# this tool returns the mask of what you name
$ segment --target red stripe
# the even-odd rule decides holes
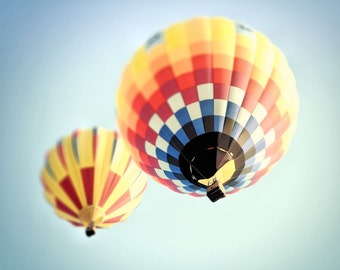
[[[58,199],[56,199],[56,208],[61,211],[67,214],[76,218],[78,218],[78,215],[74,212],[66,205]]]
[[[213,80],[214,84],[216,83],[220,83],[226,85],[229,89],[229,87],[231,80],[231,71],[227,69],[219,68],[214,68],[213,71]]]
[[[253,67],[253,65],[247,61],[241,58],[235,57],[234,60],[233,72],[239,72],[244,74],[248,74],[247,75],[249,81],[250,74]]]
[[[182,90],[193,87],[197,86],[196,85],[194,74],[192,72],[188,72],[180,75],[176,78],[178,86],[179,89]]]
[[[155,74],[155,78],[159,85],[162,85],[167,82],[174,79],[174,77],[175,77],[173,72],[171,66],[166,66],[160,70]]]
[[[138,150],[142,150],[145,151],[145,142],[146,140],[154,144],[157,138],[158,134],[151,129],[150,128],[144,121],[141,120],[136,123],[136,127],[135,130],[138,130],[138,135],[134,135],[133,140],[135,147],[139,140],[140,143],[141,141],[140,149]]]
[[[161,85],[160,89],[162,92],[165,98],[168,98],[177,93],[180,91],[178,87],[177,82],[175,78],[173,78],[168,81],[163,83],[164,84],[159,84]]]
[[[280,94],[280,89],[272,79],[268,79],[270,80],[268,81],[264,91],[259,101],[266,109],[267,111],[271,110],[271,109],[273,105],[277,100]]]
[[[246,94],[243,101],[242,106],[244,108],[248,111],[252,113],[254,109],[258,103],[261,96],[263,92],[263,88],[255,81],[254,80],[250,80],[248,85],[247,87]]]
[[[145,103],[147,102],[141,93],[138,93],[134,99],[132,105],[133,110],[138,114],[140,115],[141,110],[142,110]]]
[[[157,175],[155,171],[155,168],[153,167],[148,166],[145,164],[141,162],[139,162],[138,165],[143,171],[152,176],[153,176]],[[140,159],[139,159],[140,161],[142,160]]]
[[[173,114],[172,110],[167,102],[166,102],[164,103],[160,106],[160,107],[157,112],[158,116],[165,122],[169,117],[173,115]]]
[[[198,93],[197,91],[197,87],[192,87],[187,89],[182,92],[183,102],[184,100],[185,105],[188,105],[199,101]]]
[[[232,75],[231,86],[233,86],[237,87],[241,89],[246,89],[246,88],[248,84],[249,78],[249,74],[238,72],[234,71]]]
[[[149,125],[147,124],[143,121],[139,119],[139,120],[136,124],[136,130],[138,130],[138,134],[139,133],[141,137],[146,138],[146,133],[149,128]]]
[[[208,68],[204,68],[206,69],[200,69],[194,70],[194,74],[196,83],[196,85],[199,85],[207,83],[212,83],[213,81],[213,76],[211,70]]]
[[[266,150],[266,156],[264,157],[268,158],[266,157],[271,157],[277,153],[281,148],[282,141],[278,139],[275,142],[270,145],[266,147],[265,152]]]
[[[194,193],[189,193],[187,194],[193,197],[197,197],[198,198],[206,196],[205,195]]]
[[[266,168],[262,170],[255,173],[255,174],[251,180],[250,184],[246,187],[249,187],[255,184],[268,172],[268,168]]]
[[[228,99],[229,94],[229,90],[230,86],[222,83],[218,83],[214,84],[214,99],[219,99],[227,101]]]
[[[196,55],[192,57],[192,61],[194,69],[194,70],[198,70],[203,69],[211,72],[212,62],[212,55],[210,54],[199,54],[201,55]]]
[[[274,128],[277,137],[281,137],[287,130],[290,126],[290,118],[288,114],[289,113],[285,113],[281,118],[279,122],[278,121]]]
[[[246,89],[247,86],[249,81],[250,74],[252,67],[252,65],[243,59],[235,58],[234,61],[234,65],[232,74],[231,85],[237,87],[241,89]]]
[[[60,185],[61,187],[65,192],[71,200],[76,206],[79,210],[83,207],[82,206],[77,194],[69,177],[70,176],[66,176],[61,182]]]
[[[155,91],[152,95],[149,102],[150,102],[150,106],[152,107],[154,111],[157,111],[162,104],[166,102],[165,98],[161,91]]]
[[[86,197],[87,203],[89,205],[91,205],[93,201],[94,183],[94,167],[87,167],[89,168],[85,168],[81,169],[81,171],[82,179]]]
[[[82,227],[84,225],[82,224],[77,222],[69,221],[72,225],[79,227]]]
[[[99,206],[103,207],[103,206],[107,200],[118,183],[120,179],[120,176],[116,174],[111,171],[109,171],[106,181],[99,204]]]
[[[138,134],[135,135],[135,140],[134,145],[138,150],[142,152],[146,152],[145,147],[145,138],[142,137]]]
[[[108,215],[110,214],[114,211],[118,209],[124,205],[131,201],[130,192],[128,189],[106,212],[104,213]]]
[[[139,155],[141,159],[145,164],[146,165],[154,167],[159,167],[158,160],[157,158],[150,156],[146,153],[141,151],[139,154]],[[142,148],[138,148],[139,150]]]
[[[262,122],[261,124],[260,124],[265,134],[272,128],[275,128],[275,125],[283,120],[279,110],[275,105],[269,112],[268,114]]]
[[[157,140],[158,135],[153,129],[149,128],[146,131],[145,139],[146,137],[148,142],[149,141],[151,144],[155,144],[156,142],[156,138]]]
[[[130,128],[127,128],[127,132],[126,137],[129,143],[134,146],[135,145],[135,141],[136,137],[137,136],[135,131]]]
[[[178,193],[185,193],[183,192],[179,190],[178,191],[178,186],[172,181],[171,180],[157,177],[157,178],[156,182],[157,181],[163,185],[167,186],[169,189]]]
[[[282,150],[278,150],[271,158],[270,162],[268,166],[270,166],[276,163],[281,159],[285,152]]]
[[[125,214],[118,216],[111,219],[106,220],[105,219],[104,224],[111,224],[120,222],[120,221],[124,215]]]
[[[142,107],[141,111],[139,115],[139,118],[144,120],[147,124],[148,123],[154,112],[154,111],[151,106],[148,102],[145,102],[143,107]]]

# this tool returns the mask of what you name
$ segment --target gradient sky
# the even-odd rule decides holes
[[[340,269],[340,191],[339,140],[339,118],[340,30],[339,7],[336,1],[274,1],[246,0],[232,1],[127,1],[33,1],[1,0],[0,5],[0,101],[1,125],[0,202],[1,208],[0,269],[197,269],[277,269],[316,269]],[[39,177],[46,151],[62,137],[77,128],[89,128],[97,125],[115,130],[115,93],[123,68],[136,49],[154,33],[174,22],[198,15],[221,16],[244,22],[268,36],[285,54],[295,74],[301,103],[298,128],[290,149],[287,154],[271,172],[255,185],[213,205],[207,198],[196,198],[175,193],[150,180],[142,202],[127,221],[105,230],[101,230],[89,240],[82,230],[56,217],[52,209],[44,199]]]

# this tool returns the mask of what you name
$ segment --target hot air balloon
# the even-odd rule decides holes
[[[283,53],[262,34],[241,23],[218,17],[200,17],[175,24],[151,37],[135,54],[124,70],[117,94],[117,120],[120,131],[133,158],[139,166],[155,180],[174,191],[198,197],[207,196],[214,202],[255,183],[272,168],[287,150],[296,126],[296,120],[298,109],[298,99],[294,76]]]
[[[57,215],[75,225],[85,227],[87,236],[95,235],[95,228],[105,228],[126,220],[141,201],[143,192],[146,186],[146,174],[133,162],[122,141],[115,131],[110,131],[103,128],[95,128],[91,129],[79,129],[69,136],[64,137],[60,142],[47,153],[45,164],[42,170],[41,177],[46,199],[54,208]]]

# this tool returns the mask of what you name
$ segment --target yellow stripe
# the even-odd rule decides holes
[[[129,152],[127,152],[127,151],[122,141],[123,140],[118,140],[116,145],[116,149],[111,163],[110,169],[117,174],[121,176],[122,176],[125,170],[130,158]]]
[[[106,220],[117,217],[124,214],[130,215],[135,208],[141,203],[142,197],[143,196],[140,196],[138,197],[114,211],[105,217],[105,221]]]
[[[55,208],[55,197],[52,193],[48,192],[45,190],[44,195],[45,198],[52,207]]]
[[[131,74],[133,79],[135,80],[146,67],[147,69],[147,55],[144,47],[141,47],[135,54],[132,60],[131,65]]]
[[[121,221],[113,223],[101,223],[97,225],[97,228],[109,228],[113,226],[114,224],[121,223]]]
[[[138,196],[142,191],[142,190],[146,188],[147,182],[147,175],[143,172],[139,172],[141,171],[137,168],[135,169],[137,174],[141,174],[137,177],[134,178],[136,179],[134,183],[131,187],[130,190],[130,194],[132,198],[134,198]]]
[[[83,168],[89,167],[93,167],[94,163],[93,158],[93,131],[94,130],[91,129],[87,130],[83,130],[79,132],[77,139],[78,151],[80,163],[80,167]]]
[[[288,110],[289,108],[289,104],[288,104],[286,99],[284,99],[282,94],[280,92],[280,95],[276,101],[275,103],[280,113],[280,115],[284,115]]]
[[[258,83],[264,88],[268,81],[272,72],[274,63],[275,56],[275,52],[271,43],[266,37],[259,33],[256,33],[257,41],[256,54],[255,59],[253,65],[253,70],[251,76],[251,78],[255,80]]]
[[[140,169],[133,163],[131,162],[126,170],[122,175],[121,173],[121,178],[120,180],[117,184],[112,194],[105,203],[103,207],[106,210],[112,206],[123,194],[130,190],[130,197],[131,195],[131,190],[133,190],[136,188],[141,187],[138,185],[145,185],[146,182],[143,182],[147,179],[142,177],[142,178],[138,177],[140,173]],[[133,194],[135,197],[135,192]]]
[[[52,149],[51,149],[48,154],[47,156],[47,160],[52,171],[58,182],[64,179],[67,174],[67,172],[62,164],[61,160],[59,158],[56,147]]]
[[[235,24],[233,21],[226,19],[218,17],[214,18],[210,18],[211,31],[211,40],[214,42],[220,41],[226,43],[227,47],[225,48],[226,52],[230,52],[234,51],[236,38],[236,31]]]
[[[188,21],[186,24],[187,32],[187,38],[189,41],[189,43],[193,43],[201,41],[207,41],[211,39],[210,23],[210,19],[206,17],[199,17]]]
[[[236,46],[240,46],[246,48],[255,54],[256,52],[256,39],[253,38],[248,36],[242,35],[237,35],[236,44]],[[244,59],[247,60],[247,58]],[[250,60],[249,58],[248,60]]]
[[[132,79],[132,74],[131,63],[129,63],[124,70],[122,77],[120,81],[119,89],[126,89],[126,91],[122,92],[121,91],[121,96],[128,95],[127,90],[131,87],[132,83],[131,77]],[[123,106],[122,108],[124,108]]]
[[[281,135],[282,142],[281,149],[285,152],[287,151],[291,143],[291,139],[293,134],[295,130],[295,126],[294,123],[291,123],[290,129],[289,127],[288,130]]]
[[[291,119],[295,119],[297,115],[299,106],[299,99],[297,93],[294,75],[293,74],[288,65],[285,58],[278,49],[276,52],[276,59],[271,77],[271,78],[277,85],[280,90],[280,96],[277,101],[277,105],[280,111],[281,112],[288,111]]]
[[[215,61],[215,57],[219,57],[220,55],[224,55],[228,56],[228,61],[224,61],[222,66],[218,66],[214,63],[214,67],[222,67],[231,70],[233,66],[234,60],[236,41],[236,30],[234,22],[220,18],[213,18],[211,21],[211,42],[212,50],[215,62],[219,62],[217,58]]]
[[[120,118],[122,122],[127,123],[127,116],[133,114],[137,114],[129,107],[132,105],[127,102],[127,98],[122,94],[117,96],[117,102],[116,100],[118,114],[119,120]],[[126,93],[130,92],[129,91],[128,92],[126,88]]]
[[[177,23],[168,28],[164,31],[164,42],[167,50],[172,50],[183,47],[184,46],[188,46],[189,41],[187,37],[187,31],[186,24],[184,23]]]
[[[299,107],[299,100],[296,88],[295,79],[293,74],[291,70],[288,71],[287,79],[288,83],[287,83],[285,88],[282,89],[282,93],[285,99],[289,101],[289,109],[288,111],[291,119],[296,119]]]
[[[57,216],[68,221],[73,222],[81,223],[79,219],[73,216],[69,215],[68,214],[64,212],[59,210],[60,209],[55,209],[55,214],[56,212]]]
[[[98,226],[98,227],[103,228],[108,228],[112,226],[113,225],[126,221],[128,219],[132,212],[129,212],[127,213],[123,216],[122,216],[118,222],[106,223],[104,223],[104,222],[99,225]],[[107,218],[106,220],[108,220]]]
[[[256,41],[255,39],[248,36],[242,35],[237,35],[236,42],[235,50],[235,54],[234,56],[235,58],[239,58],[247,62],[252,65],[254,63],[256,54]]]
[[[98,129],[98,140],[96,158],[95,162],[94,191],[93,203],[98,204],[102,195],[106,180],[110,169],[111,161],[111,156],[113,149],[113,144],[116,139],[113,132],[102,129]]]
[[[273,80],[282,92],[282,87],[287,83],[287,79],[289,68],[288,66],[285,58],[280,51],[276,48],[275,49],[275,59],[271,76],[271,80]]]
[[[83,206],[86,205],[86,199],[84,189],[82,183],[82,178],[79,169],[79,165],[76,159],[75,154],[72,148],[72,140],[71,136],[66,136],[62,141],[62,145],[65,156],[65,162],[67,165],[68,170],[70,178],[71,181],[76,191],[78,197],[80,201]]]
[[[107,200],[103,206],[104,211],[106,211],[110,206],[114,204],[117,200],[124,192],[120,187],[121,186],[128,185],[128,180],[127,182],[124,177],[126,168],[130,160],[130,156],[121,140],[117,140],[115,151],[113,156],[112,161],[109,165],[110,165],[109,170],[110,170],[121,177],[120,181],[118,183],[112,193]],[[129,186],[127,186],[126,190],[128,190]]]

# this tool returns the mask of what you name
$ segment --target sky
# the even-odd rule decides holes
[[[203,269],[212,268],[241,270],[290,269],[340,269],[340,240],[339,157],[339,116],[340,32],[339,6],[335,0],[314,1],[271,1],[267,0],[211,1],[128,1],[38,1],[0,0],[0,122],[1,126],[0,155],[0,198],[1,212],[0,269],[165,269]],[[246,23],[264,34],[284,52],[295,75],[300,102],[297,130],[288,152],[274,169],[255,185],[214,204],[206,198],[195,198],[173,192],[150,179],[142,202],[126,222],[99,231],[94,238],[86,238],[84,231],[58,218],[44,198],[40,178],[46,152],[61,138],[76,129],[100,126],[110,129],[116,129],[115,93],[124,67],[136,49],[157,31],[175,22],[200,15],[221,16]]]

